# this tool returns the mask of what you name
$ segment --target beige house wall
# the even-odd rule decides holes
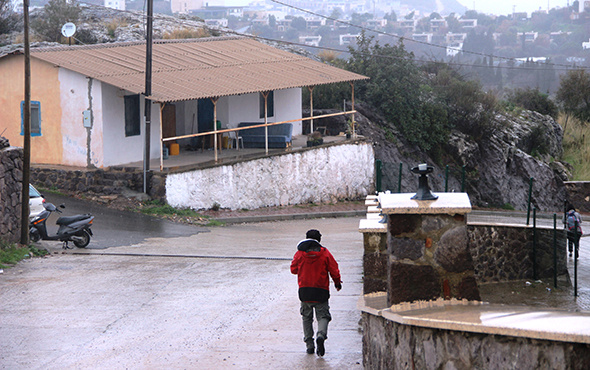
[[[61,123],[62,116],[60,98],[60,86],[58,76],[58,69],[46,63],[31,58],[31,101],[39,101],[41,113],[41,136],[31,136],[31,163],[57,164],[62,162],[63,157]],[[24,142],[21,132],[21,110],[20,105],[24,98],[24,55],[4,57],[0,62],[0,79],[1,83],[0,94],[0,132],[5,131],[2,135],[10,140],[12,146],[23,146]]]

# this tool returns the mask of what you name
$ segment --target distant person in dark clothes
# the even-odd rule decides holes
[[[576,252],[576,258],[578,258],[579,245],[579,241],[582,234],[583,234],[581,226],[582,220],[581,216],[576,210],[572,204],[568,204],[567,208],[568,210],[565,216],[564,222],[566,226],[567,232],[568,245],[569,255],[571,258],[574,247]]]
[[[299,243],[291,265],[291,273],[298,275],[299,293],[301,304],[300,312],[302,316],[304,337],[308,354],[313,354],[315,349],[314,344],[313,315],[314,309],[318,325],[316,341],[318,355],[322,357],[325,353],[324,342],[327,338],[328,324],[331,320],[328,301],[330,296],[329,287],[329,274],[337,291],[341,290],[342,284],[338,264],[330,252],[320,244],[322,234],[317,230],[313,229],[306,232],[306,238]]]

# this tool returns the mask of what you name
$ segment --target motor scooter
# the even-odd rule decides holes
[[[94,218],[91,214],[82,214],[64,217],[59,217],[56,222],[59,227],[55,235],[48,235],[46,224],[47,219],[53,212],[62,213],[62,211],[51,203],[44,203],[44,210],[31,220],[29,227],[30,228],[29,235],[30,240],[34,242],[41,240],[58,240],[63,242],[63,249],[70,249],[68,242],[72,241],[77,248],[84,248],[88,245],[93,234],[91,228]],[[59,208],[65,208],[65,205],[61,204]]]

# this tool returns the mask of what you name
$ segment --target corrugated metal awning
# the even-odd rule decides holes
[[[299,87],[320,85],[333,83],[368,79],[368,77],[347,71],[295,54],[278,49],[248,38],[226,37],[185,40],[158,40],[153,43],[152,74],[152,92],[151,99],[158,102],[168,102],[234,95]],[[65,46],[31,49],[31,56],[137,94],[145,92],[145,82],[146,46],[144,41],[125,43],[105,44],[78,46]]]

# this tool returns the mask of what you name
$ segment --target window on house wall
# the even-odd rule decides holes
[[[270,91],[267,98],[267,117],[273,117],[274,115],[274,92]],[[259,93],[260,109],[260,118],[264,118],[265,116],[265,101],[264,97],[262,93]]]
[[[41,116],[40,101],[31,101],[31,123],[30,121],[31,127],[31,136],[41,136]],[[21,101],[21,135],[24,135],[24,101]]]
[[[129,95],[125,96],[125,136],[135,136],[140,135],[140,98],[138,94],[136,95]]]

